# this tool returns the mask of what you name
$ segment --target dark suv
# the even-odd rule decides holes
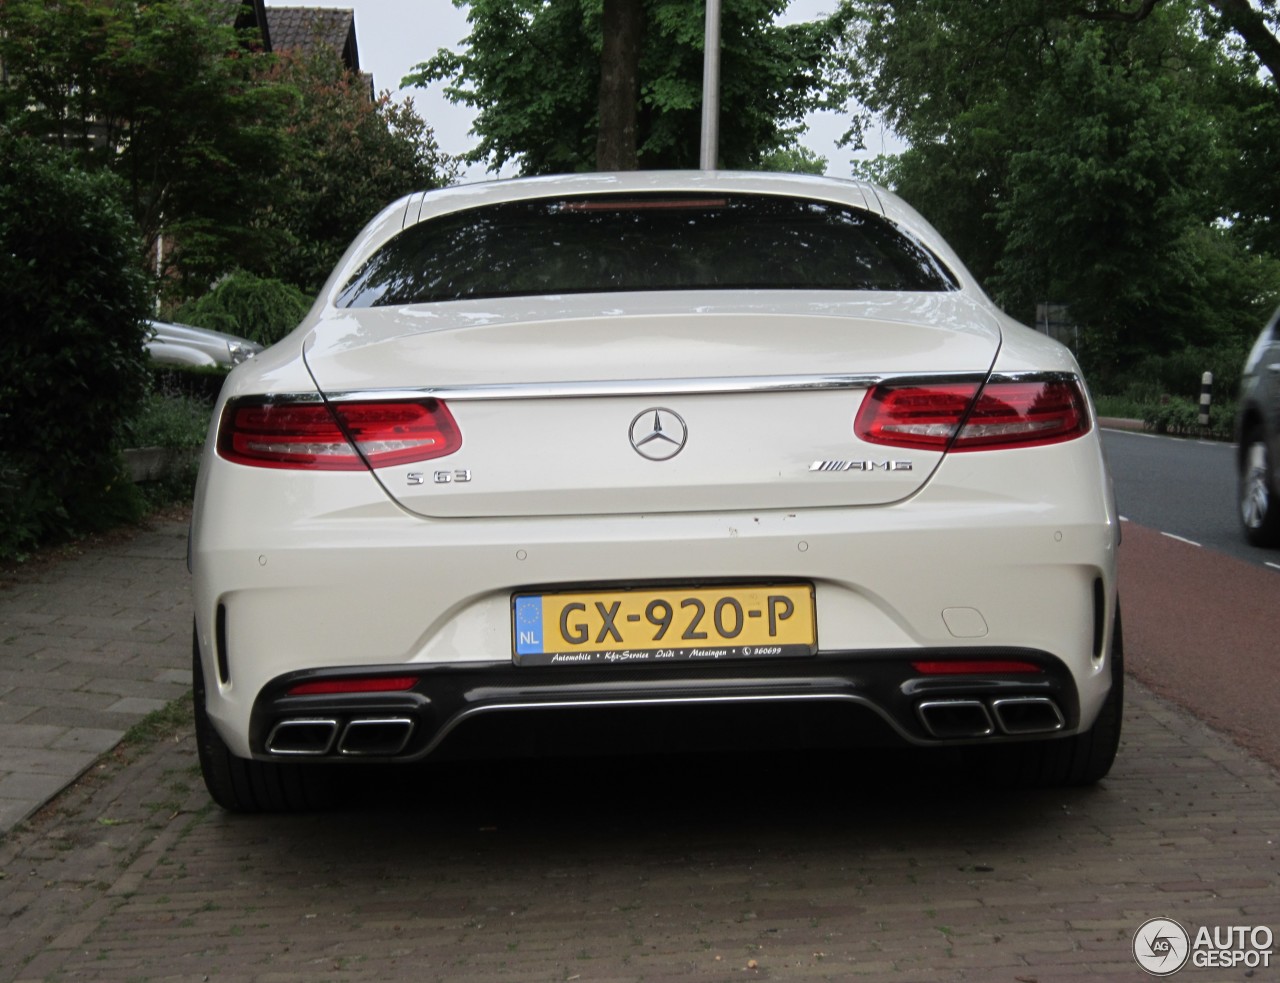
[[[1277,496],[1276,462],[1280,454],[1280,314],[1279,308],[1258,337],[1243,367],[1240,406],[1236,422],[1239,513],[1245,537],[1253,545],[1266,547],[1280,545],[1280,500]]]

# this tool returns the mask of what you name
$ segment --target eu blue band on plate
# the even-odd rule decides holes
[[[516,655],[539,654],[543,652],[543,611],[542,598],[538,596],[527,596],[515,598]]]

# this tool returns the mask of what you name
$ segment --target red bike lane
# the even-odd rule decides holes
[[[1125,634],[1127,671],[1160,695],[1176,703],[1274,766],[1280,769],[1280,730],[1275,723],[1280,699],[1280,572],[1258,564],[1251,564],[1132,523],[1124,523],[1119,555],[1120,591]]]

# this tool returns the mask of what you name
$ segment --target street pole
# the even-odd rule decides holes
[[[715,170],[717,165],[720,77],[720,0],[706,0],[702,117],[700,166],[701,170]]]

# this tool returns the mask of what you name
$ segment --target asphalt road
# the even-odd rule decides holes
[[[1280,551],[1254,548],[1243,541],[1236,516],[1236,476],[1233,444],[1167,437],[1120,431],[1104,431],[1103,438],[1115,484],[1119,512],[1124,519],[1249,562],[1280,568]]]

